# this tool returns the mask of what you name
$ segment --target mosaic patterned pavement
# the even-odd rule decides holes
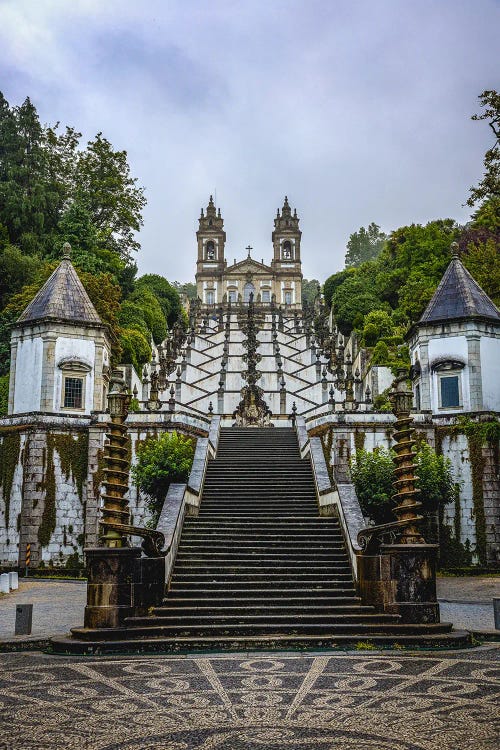
[[[309,655],[274,654],[180,657],[57,658],[36,654],[6,654],[0,656],[0,750],[9,750],[181,750],[432,750],[483,750],[497,748],[499,736],[500,652],[496,647],[484,647],[475,651],[454,653],[375,653],[364,652]]]

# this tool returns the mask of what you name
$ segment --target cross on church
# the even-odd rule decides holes
[[[253,247],[249,245],[245,248],[248,252],[248,257],[250,257],[250,252],[253,248]]]

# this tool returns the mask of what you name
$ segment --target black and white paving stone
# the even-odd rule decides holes
[[[289,654],[253,654],[99,658],[55,657],[38,653],[0,654],[0,750],[249,750],[493,750],[499,746],[500,647],[492,645],[460,652],[365,652],[360,644],[360,651],[345,653]]]

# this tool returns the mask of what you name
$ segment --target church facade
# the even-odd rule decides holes
[[[216,209],[211,195],[205,212],[202,208],[197,235],[197,244],[198,248],[196,278],[197,294],[204,306],[218,306],[229,303],[248,302],[253,294],[253,301],[265,305],[273,303],[291,309],[300,309],[302,280],[301,261],[301,234],[296,208],[293,213],[286,196],[282,209],[277,211],[272,234],[273,257],[269,265],[252,258],[250,253],[253,248],[247,247],[248,255],[246,259],[229,265],[225,256],[226,234],[220,209]]]

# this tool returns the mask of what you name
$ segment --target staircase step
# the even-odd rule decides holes
[[[226,635],[277,635],[284,634],[308,636],[317,635],[331,636],[344,635],[353,635],[360,640],[369,635],[390,636],[398,638],[405,635],[415,635],[423,632],[436,635],[449,633],[450,625],[445,623],[435,624],[427,624],[424,629],[419,625],[382,621],[363,623],[353,622],[310,624],[295,622],[286,624],[263,623],[258,625],[246,624],[220,624],[203,626],[195,625],[169,625],[113,628],[94,631],[76,627],[71,631],[82,640],[116,640],[130,637],[133,632],[134,639],[168,637],[168,638],[191,637],[220,637]]]

